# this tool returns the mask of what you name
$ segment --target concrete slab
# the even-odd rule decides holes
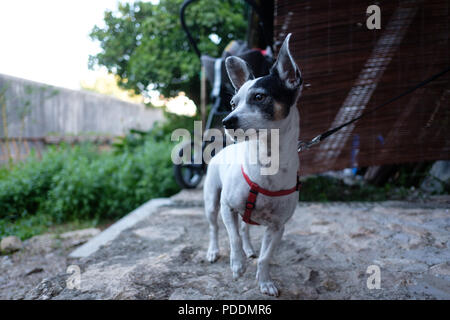
[[[130,213],[93,238],[69,254],[69,257],[74,258],[82,258],[87,257],[98,250],[102,246],[106,245],[112,241],[124,230],[134,226],[137,223],[147,218],[155,212],[161,207],[168,206],[173,202],[167,198],[156,198],[147,202]]]
[[[450,299],[449,249],[450,241],[450,200],[448,196],[438,201],[432,200],[421,204],[409,202],[349,203],[299,203],[295,214],[286,226],[286,231],[271,265],[273,277],[280,287],[281,295],[278,299]],[[87,258],[72,259],[71,264],[79,265],[82,271],[80,288],[75,290],[67,288],[65,284],[70,274],[63,272],[44,280],[26,295],[24,299],[274,299],[260,293],[255,280],[257,259],[247,259],[247,270],[241,278],[233,281],[229,263],[230,255],[228,238],[223,223],[219,223],[219,244],[221,257],[214,265],[205,260],[208,243],[208,225],[202,206],[176,206],[172,201],[162,202],[170,206],[160,207],[161,203],[144,206],[142,215],[131,223],[106,246],[102,246]],[[264,227],[251,226],[251,238],[257,251],[260,245]],[[380,284],[379,289],[367,286],[374,269],[379,270]]]

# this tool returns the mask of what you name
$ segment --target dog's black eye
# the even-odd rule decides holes
[[[265,97],[265,95],[260,93],[254,95],[254,100],[258,101],[262,101]]]
[[[234,101],[232,100],[231,99],[230,103],[232,110],[234,110],[236,106]]]

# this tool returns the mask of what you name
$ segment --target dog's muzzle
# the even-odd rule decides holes
[[[238,121],[238,117],[234,115],[228,115],[227,117],[222,120],[222,122],[223,126],[227,129],[236,129],[237,127]]]

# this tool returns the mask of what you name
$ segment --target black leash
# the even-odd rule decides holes
[[[317,144],[336,132],[343,128],[364,117],[395,101],[412,92],[421,87],[422,87],[440,77],[449,71],[450,71],[450,67],[449,67],[414,86],[397,96],[385,102],[369,111],[363,113],[359,116],[339,126],[329,130],[315,137],[308,142],[304,142],[299,139],[298,146],[298,152],[309,149],[313,145]]]

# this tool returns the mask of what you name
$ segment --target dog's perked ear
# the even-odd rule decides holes
[[[289,40],[292,34],[290,32],[285,39],[279,52],[278,57],[275,63],[271,69],[271,73],[277,75],[288,89],[296,89],[302,84],[302,80],[300,72],[298,67],[291,55],[289,48]]]
[[[247,63],[242,59],[238,57],[234,56],[229,56],[225,61],[226,69],[231,82],[235,89],[238,90],[246,81],[254,79],[253,73]]]

